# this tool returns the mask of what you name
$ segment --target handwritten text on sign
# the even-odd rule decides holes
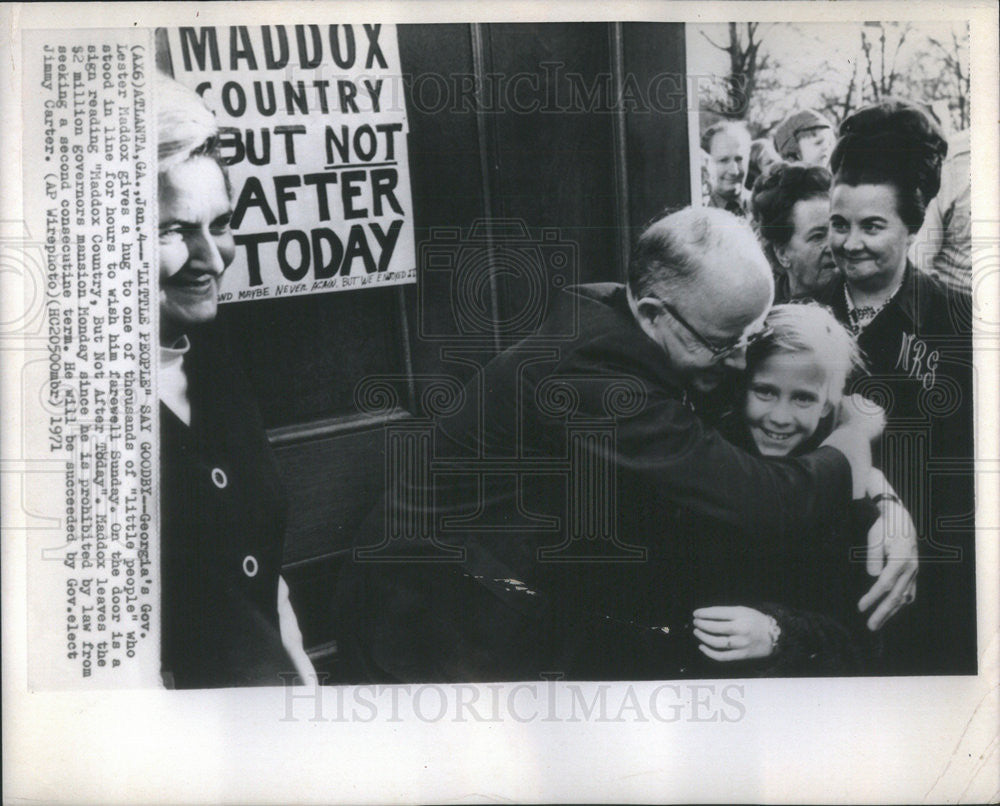
[[[230,167],[237,257],[223,281],[220,300],[227,302],[415,282],[412,212],[406,139],[406,114],[399,90],[401,75],[395,29],[384,25],[300,25],[292,26],[178,28],[167,32],[174,77],[196,90],[219,118],[223,155]]]

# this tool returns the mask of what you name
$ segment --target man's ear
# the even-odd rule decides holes
[[[658,299],[652,296],[648,296],[641,299],[636,302],[636,307],[638,322],[640,326],[647,335],[656,340],[656,321],[663,312],[662,302]]]

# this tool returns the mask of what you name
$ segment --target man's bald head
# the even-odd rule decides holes
[[[664,349],[674,370],[688,377],[690,384],[706,391],[720,381],[724,367],[743,369],[744,350],[726,350],[759,328],[772,302],[774,289],[771,268],[747,222],[718,208],[688,208],[658,219],[642,233],[633,252],[629,274],[630,305],[641,329]]]
[[[720,209],[707,207],[697,208],[689,207],[655,220],[639,237],[630,262],[628,282],[631,293],[636,300],[650,295],[668,298],[694,291],[694,286],[703,285],[722,294],[718,304],[725,306],[729,299],[740,299],[749,295],[767,308],[773,295],[773,276],[769,264],[748,224],[742,219]]]

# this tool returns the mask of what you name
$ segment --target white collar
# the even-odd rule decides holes
[[[160,346],[160,359],[158,371],[158,397],[185,425],[190,425],[191,413],[187,379],[183,364],[185,355],[190,349],[190,343],[186,335],[171,346]]]

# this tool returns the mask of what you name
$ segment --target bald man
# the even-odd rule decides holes
[[[870,467],[870,441],[881,432],[881,419],[852,412],[815,453],[779,461],[755,458],[731,445],[701,419],[692,402],[715,389],[728,373],[744,369],[746,346],[760,335],[773,295],[772,272],[747,223],[720,209],[689,208],[655,221],[640,237],[631,260],[628,283],[575,286],[560,294],[540,332],[495,357],[466,385],[463,408],[438,422],[433,441],[441,472],[429,497],[406,487],[371,518],[361,534],[361,546],[382,545],[367,563],[349,564],[344,577],[367,670],[377,679],[403,681],[536,679],[546,671],[577,679],[649,679],[720,674],[695,650],[687,622],[694,607],[743,593],[742,558],[784,554],[843,517],[852,498],[861,496]],[[872,597],[881,620],[900,606],[904,589],[898,578],[915,564],[915,550],[886,571]],[[378,532],[386,522],[432,523],[436,547],[424,540],[427,562],[391,562],[395,555],[412,559],[420,541],[387,539]],[[406,506],[420,500],[433,502],[428,511],[407,512]],[[459,550],[450,560],[441,546]]]

